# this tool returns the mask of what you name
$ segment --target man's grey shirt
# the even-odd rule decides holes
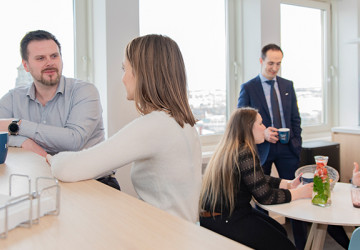
[[[104,130],[102,116],[102,109],[98,91],[94,85],[83,81],[62,76],[55,96],[44,106],[36,99],[34,83],[27,86],[21,86],[11,90],[0,99],[0,118],[17,118],[22,119],[18,136],[9,136],[9,146],[21,147],[22,143],[29,137],[49,153],[56,153],[62,151],[76,151],[93,146],[104,140]]]

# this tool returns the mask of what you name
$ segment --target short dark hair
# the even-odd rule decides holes
[[[36,40],[36,41],[47,40],[53,40],[57,45],[59,49],[60,55],[61,53],[61,46],[59,42],[56,38],[55,36],[48,32],[43,30],[35,30],[37,31],[32,31],[27,33],[22,39],[20,43],[20,51],[22,59],[26,61],[28,60],[28,45],[31,41]]]
[[[278,45],[274,44],[269,44],[267,45],[266,45],[262,48],[261,53],[261,58],[264,60],[266,57],[267,50],[268,51],[270,50],[279,51],[283,54],[283,51],[282,50]]]

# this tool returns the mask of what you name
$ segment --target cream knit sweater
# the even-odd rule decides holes
[[[62,152],[48,159],[51,165],[53,175],[61,181],[72,182],[95,178],[132,162],[131,177],[133,185],[140,199],[152,205],[194,223],[198,220],[198,202],[201,184],[201,148],[198,134],[195,128],[187,124],[182,128],[174,119],[164,112],[155,111],[149,114],[139,117],[119,131],[109,139],[91,148],[77,152]]]

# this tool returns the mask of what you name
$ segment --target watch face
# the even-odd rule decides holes
[[[8,130],[12,133],[17,133],[19,131],[19,127],[17,123],[11,123],[8,128],[10,129]]]

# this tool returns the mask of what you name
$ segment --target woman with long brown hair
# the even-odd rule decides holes
[[[312,194],[312,183],[302,186],[298,177],[291,181],[264,175],[259,160],[256,150],[256,144],[263,143],[265,127],[262,123],[262,119],[259,113],[253,108],[240,108],[233,112],[222,139],[208,164],[204,175],[200,197],[200,225],[255,249],[296,249],[287,237],[285,229],[277,222],[263,213],[258,211],[251,206],[250,202],[253,196],[259,203],[267,205],[283,203],[302,198],[310,198]]]
[[[195,119],[190,109],[187,96],[187,86],[184,62],[179,48],[175,41],[162,35],[147,35],[133,40],[127,45],[123,65],[124,74],[123,80],[127,93],[127,100],[135,100],[135,105],[141,116],[133,121],[107,140],[89,149],[78,152],[64,152],[48,158],[52,168],[53,175],[63,181],[72,182],[95,178],[132,162],[131,177],[133,185],[140,199],[163,210],[192,222],[196,222],[198,218],[198,201],[201,184],[201,148],[198,134],[195,128]]]

